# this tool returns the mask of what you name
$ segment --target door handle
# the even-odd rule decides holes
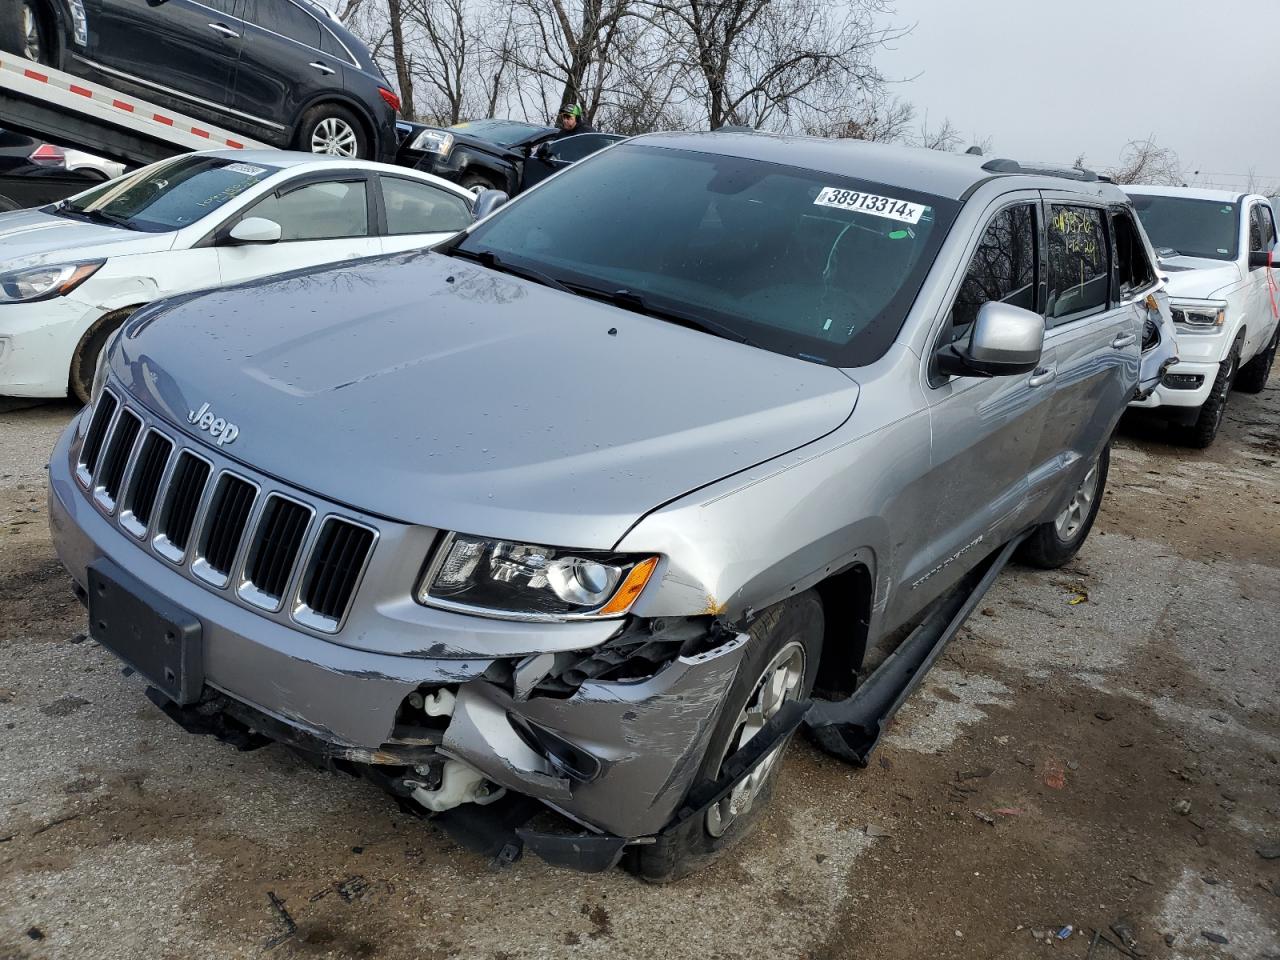
[[[1111,346],[1116,349],[1122,349],[1131,345],[1137,340],[1136,335],[1132,334],[1119,334],[1111,342]]]
[[[230,28],[223,24],[219,23],[210,23],[207,26],[216,33],[228,38],[238,39],[240,35]]]
[[[1050,383],[1056,378],[1056,369],[1052,369],[1041,367],[1036,369],[1028,380],[1027,385],[1034,388]]]
[[[324,74],[329,75],[333,75],[336,71],[322,62],[316,61],[309,64],[309,65]]]

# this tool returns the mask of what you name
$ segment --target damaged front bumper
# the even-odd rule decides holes
[[[203,696],[183,709],[168,703],[165,711],[191,729],[222,734],[234,733],[280,741],[333,762],[371,766],[393,791],[410,798],[423,770],[438,762],[460,761],[494,786],[540,802],[585,828],[577,847],[603,837],[609,847],[652,837],[668,826],[689,794],[723,701],[743,656],[746,634],[713,633],[709,620],[698,628],[703,633],[645,675],[627,679],[580,678],[567,686],[539,682],[565,654],[562,637],[548,638],[554,653],[504,657],[427,658],[358,650],[288,627],[233,605],[143,551],[81,493],[69,464],[74,425],[63,434],[50,462],[50,523],[58,555],[83,591],[90,585],[90,568],[109,564],[127,582],[141,583],[200,622]],[[440,691],[449,691],[449,711],[415,726],[406,722],[406,711]],[[598,643],[605,645],[649,625],[603,625]],[[574,859],[557,853],[559,841],[547,841],[548,859]],[[513,624],[522,645],[529,642],[528,625]],[[528,846],[543,853],[536,839]]]

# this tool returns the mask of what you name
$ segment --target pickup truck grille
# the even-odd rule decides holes
[[[335,515],[326,504],[311,501],[296,490],[278,489],[267,478],[254,479],[170,427],[127,405],[110,390],[104,390],[91,416],[76,464],[76,477],[98,508],[141,544],[197,582],[237,603],[321,632],[334,633],[341,629],[379,536],[376,529],[354,518]]]

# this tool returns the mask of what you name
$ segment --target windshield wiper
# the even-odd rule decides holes
[[[575,283],[571,289],[588,297],[603,300],[621,308],[680,325],[754,347],[759,346],[747,337],[725,324],[691,313],[653,305],[640,294],[625,288],[609,291]]]
[[[457,246],[447,251],[447,255],[471,260],[496,271],[520,277],[563,292],[574,293],[572,289],[561,281],[533,268],[515,265],[500,259],[491,251],[472,251]]]
[[[91,222],[130,229],[130,218],[113,216],[99,209],[83,209],[72,207],[68,201],[63,201],[55,206],[54,212],[60,214],[79,218]]]

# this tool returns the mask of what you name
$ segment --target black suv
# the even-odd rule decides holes
[[[555,128],[513,120],[486,118],[442,128],[401,122],[401,146],[398,159],[401,164],[451,180],[471,190],[500,189],[513,196],[563,168],[626,137],[593,131],[555,139],[558,132]]]
[[[397,144],[395,121],[400,102],[364,45],[323,9],[307,0],[2,0],[0,9],[0,47],[88,80],[101,83],[276,146],[367,159],[393,160]]]

